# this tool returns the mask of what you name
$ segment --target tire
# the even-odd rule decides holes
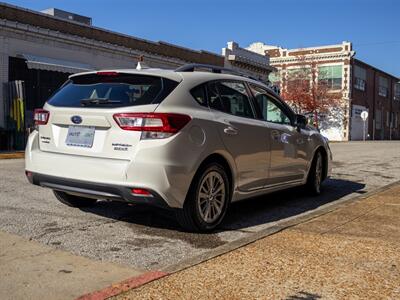
[[[53,192],[56,198],[62,203],[71,207],[86,207],[94,205],[97,201],[96,199],[88,198],[81,197],[72,195],[62,192],[53,190]]]
[[[209,232],[215,229],[222,221],[230,204],[231,196],[230,184],[228,176],[224,168],[219,163],[210,163],[199,170],[193,180],[186,198],[183,208],[176,211],[176,216],[179,223],[185,230],[192,232]]]
[[[314,157],[312,162],[307,180],[306,187],[307,191],[312,195],[320,195],[321,193],[321,186],[323,179],[323,159],[321,151],[317,151]]]

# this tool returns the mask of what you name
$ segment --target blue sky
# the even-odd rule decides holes
[[[340,43],[345,40],[353,42],[353,47],[356,52],[356,57],[387,72],[400,77],[400,0],[290,0],[282,1],[240,0],[118,0],[17,0],[5,2],[35,10],[54,7],[93,17],[93,25],[115,31],[154,41],[160,40],[190,48],[206,50],[219,53],[228,41],[234,40],[242,46],[246,46],[255,41],[259,41],[288,48],[304,47]]]

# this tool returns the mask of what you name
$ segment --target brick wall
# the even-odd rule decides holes
[[[351,96],[353,105],[359,105],[364,106],[369,110],[368,127],[368,132],[371,139],[375,138],[376,140],[385,139],[400,139],[400,131],[399,120],[396,128],[390,128],[390,115],[392,112],[397,113],[400,118],[400,101],[394,101],[394,84],[399,81],[399,79],[356,59],[352,59],[352,91]],[[363,91],[354,87],[356,80],[354,72],[354,67],[356,66],[360,67],[366,70],[366,84],[365,91]],[[379,96],[379,76],[388,79],[388,92],[387,97]],[[379,117],[377,116],[379,111],[381,112],[381,129],[376,129]]]

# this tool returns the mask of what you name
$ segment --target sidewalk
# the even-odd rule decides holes
[[[74,299],[95,290],[104,289],[114,282],[119,282],[128,278],[141,275],[145,272],[111,263],[96,261],[59,250],[13,235],[0,231],[0,299]]]
[[[348,204],[334,211],[262,239],[244,247],[169,276],[157,280],[121,295],[117,299],[293,299],[400,299],[400,185],[396,185],[388,190]]]

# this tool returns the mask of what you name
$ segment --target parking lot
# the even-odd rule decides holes
[[[323,206],[362,194],[400,179],[400,142],[352,142],[350,143],[332,143],[331,147],[334,155],[334,167],[332,177],[325,183],[322,195],[318,197],[309,197],[300,189],[294,189],[246,201],[232,205],[221,230],[212,234],[190,234],[181,231],[173,216],[153,208],[118,203],[100,202],[94,207],[80,210],[65,206],[57,201],[50,190],[28,184],[24,174],[24,163],[23,159],[0,160],[0,230],[18,235],[63,250],[97,260],[115,262],[141,270],[150,270],[161,269],[217,247],[249,235],[288,219],[309,213]]]

